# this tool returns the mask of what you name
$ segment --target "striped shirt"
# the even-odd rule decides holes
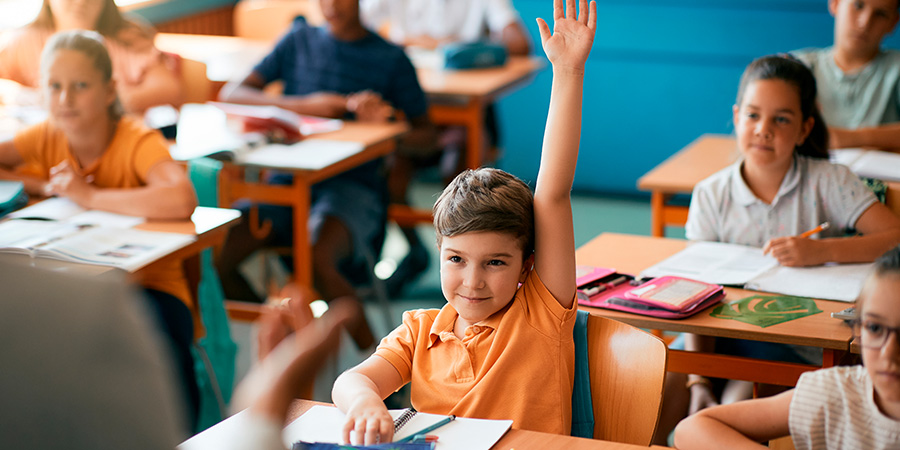
[[[789,411],[789,428],[796,450],[815,449],[900,449],[900,421],[894,420],[882,413],[874,402],[873,386],[866,370],[863,366],[833,368],[804,373],[800,378],[794,392]]]

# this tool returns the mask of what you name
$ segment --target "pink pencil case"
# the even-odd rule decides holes
[[[580,305],[609,309],[662,318],[678,319],[690,316],[720,301],[724,298],[724,287],[678,277],[662,277],[644,282],[637,286],[633,276],[617,273],[614,269],[590,268],[594,271],[584,271],[578,279],[578,301]]]

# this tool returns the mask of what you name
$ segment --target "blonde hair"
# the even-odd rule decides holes
[[[470,232],[498,232],[510,234],[520,242],[523,253],[523,259],[531,255],[534,249],[534,227],[533,194],[525,182],[501,169],[483,168],[475,170],[467,170],[461,173],[445,188],[433,207],[434,224],[438,246],[444,236],[450,237]]]
[[[108,52],[104,44],[103,37],[95,31],[81,30],[70,30],[57,33],[50,37],[45,45],[41,55],[42,76],[46,76],[45,72],[52,59],[59,50],[70,50],[77,51],[85,55],[93,64],[94,68],[100,72],[104,81],[108,83],[112,81],[112,63]],[[110,106],[108,112],[111,120],[117,120],[123,116],[123,108],[117,95],[115,100]]]

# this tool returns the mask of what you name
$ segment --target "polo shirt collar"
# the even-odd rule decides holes
[[[454,325],[459,316],[457,311],[452,307],[449,302],[441,308],[432,325],[429,332],[429,342],[427,348],[431,348],[438,340],[445,341],[451,338],[451,336],[455,337],[454,332]],[[516,299],[515,298],[503,308],[477,324],[477,326],[486,327],[496,330],[505,314]]]
[[[738,163],[733,165],[731,177],[732,185],[732,193],[733,197],[737,203],[743,206],[749,206],[754,203],[760,201],[746,183],[741,174],[741,168],[745,162],[742,158]],[[773,205],[777,203],[779,199],[790,192],[798,186],[800,182],[800,174],[798,157],[795,155],[792,160],[791,166],[787,172],[777,193],[772,202]]]

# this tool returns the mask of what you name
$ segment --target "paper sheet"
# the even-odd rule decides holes
[[[875,150],[851,149],[843,149],[841,150],[832,151],[830,160],[835,163],[846,165],[850,170],[858,175],[888,181],[900,181],[900,154],[893,153]]]
[[[61,221],[74,225],[84,225],[101,226],[109,228],[130,228],[145,222],[145,218],[100,211],[84,209],[67,198],[56,197],[47,199],[30,206],[9,214],[8,218],[28,218]]]
[[[435,450],[465,449],[470,450],[488,450],[501,438],[511,426],[512,420],[490,420],[458,418],[448,424],[428,433],[439,436]],[[290,448],[291,444],[296,441],[340,443],[341,431],[345,422],[344,414],[334,407],[316,405],[285,428],[283,435],[285,444]],[[417,413],[395,436],[395,440],[414,434],[425,427],[443,419],[447,416],[422,413]],[[396,418],[403,410],[390,410],[391,416]]]
[[[317,139],[307,139],[291,145],[273,144],[265,145],[240,156],[237,161],[243,164],[274,168],[281,168],[315,170],[321,169],[361,152],[364,148],[363,144],[358,142]]]
[[[678,276],[708,283],[737,286],[743,285],[749,281],[777,265],[777,260],[763,254],[761,249],[745,246],[712,242],[693,242],[683,250],[642,272],[641,277],[656,277],[668,275]]]
[[[695,242],[676,254],[642,272],[642,277],[657,277],[667,275],[674,275],[715,284],[743,286],[748,289],[797,296],[853,302],[861,289],[863,283],[873,264],[831,264],[822,266],[795,268],[780,266],[775,258],[763,254],[761,249],[731,244],[708,242]]]
[[[745,285],[748,289],[771,292],[775,292],[788,295],[852,302],[856,300],[866,278],[873,268],[873,264],[837,264],[812,267],[797,268],[778,266],[776,270],[771,270],[757,277]]]

